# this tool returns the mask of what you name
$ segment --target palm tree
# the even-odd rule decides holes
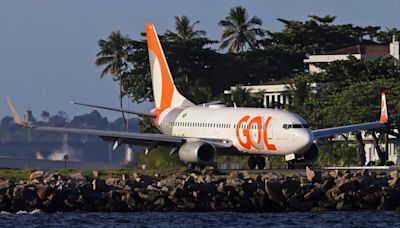
[[[237,106],[242,107],[250,107],[254,104],[254,100],[251,94],[251,91],[247,88],[241,86],[243,85],[236,85],[231,91],[231,99],[233,103]]]
[[[101,39],[98,43],[100,50],[96,55],[97,58],[95,62],[96,66],[105,66],[101,74],[100,78],[102,78],[106,75],[109,74],[113,76],[113,80],[119,82],[119,86],[120,92],[119,96],[121,109],[123,109],[123,97],[125,94],[123,88],[123,73],[127,70],[128,66],[127,59],[129,55],[129,38],[126,36],[124,36],[118,31],[112,32],[106,40]],[[122,112],[122,117],[124,121],[124,124],[126,131],[128,127],[127,120],[125,117],[124,112]]]
[[[230,9],[228,16],[225,17],[225,20],[221,20],[219,23],[220,26],[224,27],[224,29],[221,38],[221,42],[220,48],[223,49],[228,48],[228,52],[237,52],[244,51],[248,47],[258,47],[257,36],[262,37],[264,36],[264,32],[260,27],[262,24],[262,20],[255,16],[250,19],[247,12],[245,8],[240,6],[238,6]]]
[[[194,30],[194,26],[200,22],[201,21],[195,21],[195,22],[191,24],[189,19],[186,15],[180,16],[182,17],[175,16],[175,26],[174,24],[175,29],[175,33],[169,30],[168,29],[165,35],[170,39],[176,41],[189,41],[195,38],[199,38],[205,35],[206,33],[205,31],[201,30]]]

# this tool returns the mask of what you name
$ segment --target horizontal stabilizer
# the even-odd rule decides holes
[[[15,106],[14,105],[11,100],[7,97],[6,96],[7,103],[10,109],[15,123],[24,127],[28,127],[32,128],[35,127],[31,124],[23,121],[22,119],[16,110]]]
[[[89,107],[96,108],[113,111],[128,113],[137,115],[141,116],[145,116],[155,118],[155,115],[150,113],[141,112],[128,110],[116,108],[102,106],[96,105],[87,104],[83,103],[75,102],[71,102],[69,103],[74,104]]]

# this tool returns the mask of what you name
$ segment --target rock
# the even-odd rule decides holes
[[[4,192],[9,188],[10,188],[11,185],[9,181],[7,180],[1,180],[0,178],[0,192]]]
[[[346,204],[345,202],[341,201],[339,202],[338,202],[336,206],[336,210],[341,211],[349,211],[353,209],[353,205],[351,204]]]
[[[196,182],[200,184],[204,184],[205,182],[204,177],[203,176],[199,176],[196,181]]]
[[[313,183],[318,182],[319,184],[322,180],[321,176],[321,172],[312,170],[307,166],[306,168],[306,172],[307,180]]]
[[[16,185],[14,189],[13,189],[12,210],[15,211],[23,210],[26,211],[31,211],[35,209],[39,206],[39,200],[37,194],[31,189],[26,185]]]
[[[101,173],[97,170],[93,170],[92,172],[93,178],[98,178],[100,174]]]
[[[350,181],[346,181],[338,185],[337,186],[341,193],[342,192],[347,192],[345,193],[352,191],[350,192],[354,192],[358,189],[359,183],[357,180],[348,180]]]
[[[206,175],[205,182],[207,183],[211,183],[213,180],[214,179],[210,176],[212,175]]]
[[[92,182],[92,187],[93,191],[103,192],[104,191],[107,189],[107,186],[104,180],[100,179],[94,179]]]
[[[228,177],[226,181],[226,185],[228,185],[236,187],[242,185],[245,181],[242,179],[237,177],[235,178]]]
[[[270,172],[266,173],[268,174],[263,175],[263,179],[266,180],[277,180],[282,178],[282,175],[276,173]]]
[[[222,183],[217,184],[217,191],[220,192],[224,192],[224,186],[225,188],[224,182],[220,182]]]
[[[286,178],[280,182],[282,187],[282,191],[286,199],[287,198],[291,196],[291,195],[295,193],[299,193],[300,189],[300,181],[292,179]]]
[[[41,185],[37,185],[36,188],[36,190],[37,188],[36,193],[41,200],[44,200],[46,198],[46,194],[49,188],[48,185],[40,184]]]
[[[400,181],[398,177],[397,176],[387,181],[389,186],[393,188],[398,188],[400,185]]]
[[[105,183],[108,185],[118,186],[119,182],[120,182],[120,178],[117,178],[111,177],[106,179]]]
[[[140,184],[144,187],[148,187],[146,186],[151,185],[154,183],[154,178],[150,176],[146,175],[141,175],[137,177],[136,180],[137,182],[142,183]]]
[[[246,179],[250,179],[251,178],[248,172],[248,171],[245,170],[240,172],[241,176],[241,178]]]
[[[237,178],[239,174],[238,171],[232,171],[229,175],[230,178]]]
[[[289,207],[290,210],[301,211],[301,207],[300,196],[296,193],[294,194],[287,199],[287,200]]]
[[[332,199],[327,199],[325,200],[321,200],[318,202],[319,206],[330,210],[336,208],[336,201]]]
[[[399,178],[400,176],[399,177],[400,174],[398,170],[396,170],[391,172],[390,171],[389,175],[392,179]]]
[[[268,194],[269,199],[272,201],[276,203],[281,207],[285,206],[284,205],[284,201],[285,201],[280,184],[277,182],[270,181],[266,181],[265,184],[265,189]]]
[[[391,172],[390,171],[389,176],[392,178],[387,181],[389,186],[393,188],[398,188],[400,187],[399,172],[396,170]]]
[[[312,190],[304,195],[304,199],[309,200],[320,200],[324,193],[325,192],[321,189],[323,188],[313,188]]]
[[[362,177],[369,176],[369,171],[366,169],[362,169],[364,170],[360,170],[356,172],[355,172],[353,176],[356,177]]]
[[[36,171],[32,173],[31,174],[29,178],[29,181],[31,181],[35,179],[42,179],[44,177],[45,173],[46,172],[42,171],[38,170],[40,171]]]
[[[334,178],[333,178],[330,176],[328,177],[323,181],[322,188],[326,191],[332,188],[335,184]]]
[[[86,181],[86,177],[81,173],[79,172],[77,173],[73,173],[69,175],[72,179],[80,181]]]

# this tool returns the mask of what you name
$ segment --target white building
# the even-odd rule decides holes
[[[268,108],[275,108],[278,103],[280,107],[284,107],[285,105],[289,104],[290,100],[286,94],[290,89],[291,86],[289,80],[282,80],[276,81],[269,82],[259,85],[254,85],[242,86],[243,89],[248,89],[250,93],[257,93],[262,92],[264,93],[263,100],[263,107]],[[316,93],[321,89],[321,83],[310,83],[311,92]],[[229,90],[224,90],[224,94],[229,96],[236,87],[232,86]]]
[[[316,73],[322,70],[316,66],[315,67],[315,63],[324,63],[331,62],[339,60],[347,60],[350,55],[358,59],[371,59],[381,57],[385,57],[392,56],[397,60],[396,64],[398,64],[400,59],[399,48],[399,41],[396,40],[394,36],[392,42],[388,45],[357,45],[324,53],[319,55],[309,55],[308,59],[304,59],[304,63],[309,64],[309,73]]]

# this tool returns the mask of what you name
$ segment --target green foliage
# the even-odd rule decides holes
[[[165,34],[168,39],[178,42],[186,42],[191,41],[196,38],[199,38],[206,35],[206,32],[202,30],[195,30],[193,27],[201,21],[197,21],[191,24],[189,18],[185,15],[184,15],[180,17],[175,16],[175,26],[174,26],[176,33],[173,32],[169,30],[167,30],[166,34]]]
[[[154,123],[154,118],[144,117],[139,121],[140,132],[145,133],[160,133],[160,132],[156,127]]]
[[[369,34],[376,34],[372,32],[377,31],[381,27],[372,27],[372,26],[364,28],[358,26],[354,26],[350,24],[337,25],[333,23],[336,17],[330,16],[329,15],[322,17],[311,15],[309,20],[305,21],[288,20],[280,18],[276,19],[284,24],[284,29],[280,32],[268,32],[269,38],[266,38],[263,42],[265,46],[273,44],[281,44],[300,50],[305,53],[316,54],[346,47],[362,43],[373,43],[373,40],[364,40],[364,35]]]
[[[257,37],[264,37],[264,32],[260,27],[262,24],[262,20],[255,16],[253,16],[250,20],[247,11],[244,7],[238,6],[237,7],[231,8],[228,15],[225,19],[220,21],[219,25],[223,27],[223,32],[221,36],[221,43],[220,48],[223,49],[228,48],[228,52],[240,52],[245,50],[249,47],[254,48],[258,47]]]
[[[357,152],[356,147],[352,146],[347,147],[335,146],[334,146],[327,144],[320,146],[320,154],[315,164],[320,167],[344,166],[348,166],[357,165]]]
[[[173,155],[169,155],[171,149],[169,148],[163,147],[159,147],[150,151],[146,156],[143,152],[139,156],[138,163],[141,164],[145,164],[147,169],[159,169],[159,170],[171,168],[175,168],[180,169],[186,165],[179,159],[178,153],[174,153]]]
[[[237,107],[259,107],[262,105],[263,93],[253,94],[251,94],[250,90],[241,86],[242,85],[236,85],[236,87],[235,88],[231,90],[231,102],[232,104],[236,104]]]
[[[30,169],[22,170],[3,169],[0,169],[0,179],[9,180],[21,181],[22,180],[28,180],[29,176],[34,171]]]

